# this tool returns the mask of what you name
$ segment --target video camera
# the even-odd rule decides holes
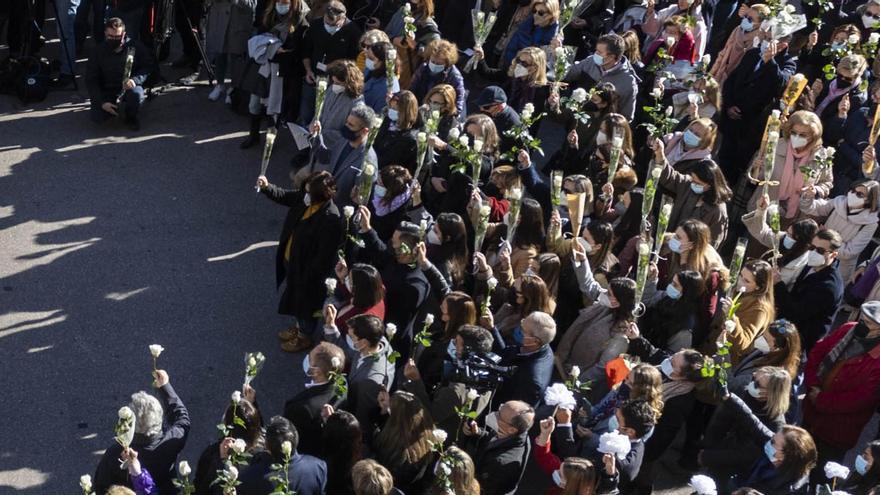
[[[475,389],[480,393],[493,391],[503,383],[504,379],[511,377],[517,370],[517,366],[500,366],[501,357],[493,353],[480,354],[473,352],[469,352],[461,359],[452,359],[453,370],[446,377],[447,381],[462,383]]]

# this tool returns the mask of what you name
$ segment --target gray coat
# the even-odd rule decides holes
[[[387,360],[393,350],[387,340],[383,337],[380,342],[376,353],[366,357],[355,356],[352,360],[352,367],[348,376],[349,388],[346,410],[352,411],[361,423],[362,428],[369,428],[372,416],[378,407],[378,394],[381,389],[390,390],[391,385],[394,381],[395,365]]]
[[[634,117],[636,97],[640,80],[631,64],[625,57],[621,57],[620,63],[604,73],[599,66],[594,63],[591,57],[586,58],[572,65],[564,79],[565,82],[571,82],[590,87],[600,82],[608,82],[613,84],[619,96],[620,113],[631,121]]]
[[[340,208],[345,206],[352,205],[351,194],[363,167],[365,159],[365,145],[363,144],[349,153],[344,160],[339,161],[344,148],[350,146],[348,142],[343,141],[329,148],[323,130],[314,141],[312,146],[314,151],[310,172],[321,171],[327,171],[331,173],[336,181],[337,193],[334,201]],[[372,163],[377,163],[377,157],[372,147],[367,151]]]
[[[206,51],[209,57],[213,57],[221,53],[236,54],[243,54],[247,52],[247,42],[252,34],[257,0],[211,0],[209,3],[206,24]]]

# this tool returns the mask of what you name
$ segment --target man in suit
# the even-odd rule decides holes
[[[474,421],[464,427],[466,450],[470,453],[475,465],[475,477],[479,481],[482,495],[505,495],[515,493],[523,473],[530,451],[528,432],[534,421],[535,409],[521,401],[509,401],[502,404],[497,412],[491,413],[486,419],[486,429],[479,429]]]
[[[282,464],[285,460],[284,443],[289,442],[291,450],[287,474],[288,489],[298,495],[324,495],[327,478],[327,467],[324,461],[312,456],[302,454],[297,451],[299,436],[297,429],[284,417],[276,416],[271,419],[266,431],[266,450],[255,454],[248,467],[244,468],[239,477],[240,484],[236,489],[238,495],[263,495],[272,492],[277,487],[271,479],[277,475],[270,467],[274,464]]]
[[[796,70],[796,58],[787,52],[790,36],[775,40],[769,40],[769,34],[762,33],[763,40],[761,46],[747,51],[738,65],[724,83],[722,95],[723,103],[719,128],[724,137],[719,154],[718,161],[729,183],[736,184],[749,160],[758,148],[770,106],[783,89]]]
[[[341,348],[329,342],[321,342],[306,355],[303,361],[303,368],[307,382],[304,389],[291,399],[286,402],[284,408],[284,415],[296,428],[300,435],[298,451],[304,454],[319,455],[322,450],[320,442],[323,426],[321,415],[321,409],[326,403],[335,407],[345,400],[345,394],[337,394],[335,383],[330,378],[331,373],[341,373],[345,366],[345,355]]]
[[[343,127],[340,131],[344,139],[348,141],[348,145],[340,145],[330,150],[325,144],[322,136],[320,123],[314,122],[311,130],[315,135],[313,147],[314,151],[310,163],[298,171],[294,180],[295,185],[299,185],[310,174],[315,171],[325,170],[332,174],[337,184],[337,193],[334,199],[336,204],[340,207],[354,204],[351,195],[353,189],[366,163],[373,163],[373,172],[377,177],[378,172],[376,168],[377,158],[373,148],[366,150],[366,141],[374,122],[378,120],[374,111],[362,103],[358,103],[352,108]]]
[[[844,286],[839,270],[838,251],[843,243],[839,234],[833,230],[825,229],[818,232],[812,239],[812,248],[808,256],[807,266],[803,269],[790,290],[786,290],[786,285],[776,277],[774,292],[778,318],[784,318],[795,324],[800,334],[804,349],[809,352],[817,341],[829,332],[836,312],[842,301]]]
[[[554,363],[554,356],[549,344],[556,336],[556,323],[548,313],[535,311],[522,320],[520,326],[514,330],[513,345],[507,345],[499,332],[495,328],[495,351],[502,356],[502,366],[515,366],[516,370],[512,376],[506,379],[497,392],[494,400],[498,402],[520,400],[535,407],[543,396],[544,391],[550,384]]]

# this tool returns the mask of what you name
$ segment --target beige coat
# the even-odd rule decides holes
[[[827,217],[824,223],[824,227],[837,231],[841,236],[844,242],[839,251],[838,258],[840,262],[839,270],[843,280],[847,281],[852,274],[856,266],[858,257],[867,246],[873,237],[878,225],[878,213],[865,209],[855,214],[848,214],[846,203],[846,196],[840,196],[830,199],[817,199],[809,200],[802,198],[800,205],[801,211],[807,214],[822,217]]]

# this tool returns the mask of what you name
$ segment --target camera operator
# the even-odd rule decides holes
[[[444,384],[439,385],[430,395],[412,358],[405,364],[403,389],[417,396],[430,411],[436,427],[452,433],[459,428],[459,418],[456,413],[455,408],[467,406],[471,399],[470,409],[477,412],[478,417],[484,411],[490,402],[491,394],[500,382],[501,376],[485,369],[474,369],[470,363],[491,362],[491,350],[494,339],[488,330],[474,325],[462,325],[453,341],[455,346],[455,354],[453,363],[448,360],[444,362]],[[474,399],[468,397],[469,390],[476,390],[479,395]]]

